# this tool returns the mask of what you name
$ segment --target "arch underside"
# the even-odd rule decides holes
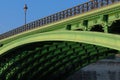
[[[80,43],[76,42],[64,41],[46,41],[44,42],[40,42],[28,44],[18,47],[9,51],[5,53],[0,56],[0,79],[5,80],[64,80],[73,73],[83,67],[98,60],[105,58],[109,56],[114,55],[113,53],[117,53],[117,51],[109,48],[99,46],[88,44]]]
[[[2,41],[3,45],[4,46],[0,47],[0,79],[5,80],[64,80],[73,73],[85,66],[89,64],[112,55],[115,55],[112,53],[118,53],[118,52],[120,49],[120,44],[119,46],[120,40],[120,39],[119,35],[105,34],[106,33],[89,32],[67,31],[65,32],[51,32],[34,34],[29,36],[23,37],[19,39],[12,41],[13,39],[6,41]]]

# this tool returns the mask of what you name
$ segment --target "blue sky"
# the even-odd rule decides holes
[[[24,12],[23,8],[25,3],[26,3],[28,7],[27,14],[27,23],[29,23],[30,22],[41,18],[52,14],[66,9],[77,5],[85,2],[89,0],[0,0],[0,34],[10,30],[17,27],[22,26],[24,23]]]

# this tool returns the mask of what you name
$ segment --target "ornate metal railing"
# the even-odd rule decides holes
[[[66,10],[64,10],[60,12],[54,14],[43,18],[32,22],[17,28],[7,32],[0,35],[0,39],[4,39],[5,38],[13,35],[18,34],[25,31],[38,27],[40,27],[47,24],[61,20],[75,15],[84,13],[85,12],[89,11],[96,8],[100,8],[107,5],[112,4],[116,2],[120,1],[120,0],[92,0],[94,1],[90,1],[83,4],[78,5],[74,7],[70,8]]]

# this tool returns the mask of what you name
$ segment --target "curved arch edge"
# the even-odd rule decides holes
[[[5,44],[4,46],[0,48],[0,55],[14,48],[22,45],[31,43],[35,42],[48,41],[67,41],[78,42],[92,44],[101,46],[110,48],[118,50],[120,50],[120,37],[119,35],[104,33],[97,32],[93,32],[81,31],[82,32],[74,31],[57,31],[53,32],[40,33],[32,35],[31,35],[17,39],[18,40],[14,40],[9,43]]]

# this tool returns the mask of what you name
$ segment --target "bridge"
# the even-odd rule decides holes
[[[64,80],[78,70],[87,65],[95,62],[101,59],[120,53],[120,4],[120,0],[93,0],[95,1],[90,1],[62,11],[32,22],[14,29],[2,34],[0,34],[0,80],[49,80]]]

